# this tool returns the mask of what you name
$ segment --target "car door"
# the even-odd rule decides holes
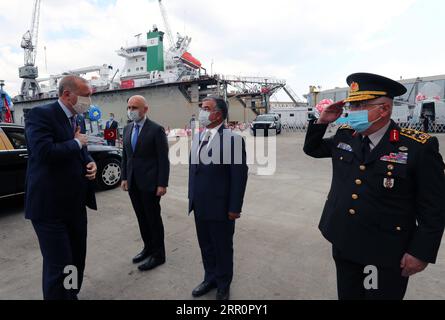
[[[24,129],[20,127],[4,127],[3,130],[8,138],[10,142],[14,149],[9,151],[10,161],[10,170],[14,173],[15,177],[15,193],[23,193],[25,189],[25,183],[27,164],[28,157],[28,153],[27,149]]]
[[[15,157],[13,153],[14,153],[14,149],[8,138],[1,127],[0,130],[0,198],[12,195],[16,193],[16,179],[14,171],[14,161]]]

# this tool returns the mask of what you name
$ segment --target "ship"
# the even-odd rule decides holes
[[[175,38],[170,29],[166,12],[161,0],[158,1],[164,21],[165,32],[160,30],[156,25],[145,34],[136,35],[136,43],[116,49],[116,54],[124,59],[123,67],[115,71],[113,66],[105,64],[74,69],[44,78],[26,79],[35,77],[38,72],[32,61],[24,65],[22,72],[31,70],[33,77],[25,76],[23,88],[33,87],[32,91],[24,90],[14,98],[14,122],[24,124],[26,113],[35,106],[55,102],[58,98],[58,82],[65,76],[70,74],[84,76],[94,72],[94,76],[88,79],[93,90],[92,102],[106,116],[113,112],[117,121],[123,126],[128,122],[126,108],[128,99],[134,95],[143,95],[150,104],[150,118],[167,128],[186,128],[193,116],[198,114],[201,101],[208,96],[221,96],[229,103],[229,122],[246,123],[253,121],[258,114],[270,112],[270,98],[279,91],[284,90],[295,105],[301,105],[302,101],[287,84],[285,80],[272,77],[250,77],[213,74],[209,75],[198,58],[190,52],[192,38],[177,33]],[[28,56],[32,56],[35,45],[29,45],[28,50]],[[29,43],[33,41],[28,32],[24,37]],[[103,124],[99,120],[99,127]]]

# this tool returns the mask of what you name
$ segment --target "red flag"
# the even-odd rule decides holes
[[[4,100],[4,104],[6,108],[5,121],[7,123],[13,123],[12,114],[7,100],[5,96]]]
[[[104,130],[104,139],[108,141],[116,141],[117,139],[117,130],[115,129],[108,129]]]

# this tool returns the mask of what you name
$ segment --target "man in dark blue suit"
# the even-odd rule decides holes
[[[112,113],[110,113],[110,117],[108,121],[106,123],[106,130],[115,130],[118,135],[119,122],[115,121],[115,115]],[[107,140],[107,144],[110,146],[116,146],[116,141],[118,137],[116,135],[113,140]]]
[[[76,300],[82,284],[86,256],[87,226],[87,217],[86,206],[97,211],[93,181],[96,175],[97,167],[87,150],[88,137],[81,133],[77,121],[77,115],[85,113],[91,105],[91,89],[84,79],[74,76],[67,76],[61,80],[59,87],[59,100],[55,103],[34,108],[27,115],[25,128],[29,154],[26,184],[26,218],[31,220],[38,238],[43,258],[43,294],[45,300]]]
[[[229,300],[230,294],[230,287],[233,276],[233,239],[235,228],[235,221],[241,217],[243,202],[248,176],[248,168],[246,161],[245,143],[242,137],[224,129],[224,123],[227,118],[228,110],[226,102],[222,99],[213,97],[204,99],[198,121],[207,129],[201,134],[195,135],[192,146],[189,171],[189,212],[194,212],[198,240],[200,245],[205,273],[204,281],[191,293],[195,297],[205,296],[212,288],[217,288],[216,300]]]

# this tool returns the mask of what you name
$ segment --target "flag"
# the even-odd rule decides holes
[[[113,141],[117,140],[117,130],[115,129],[108,129],[104,130],[104,139],[108,141]]]
[[[8,100],[5,95],[4,101],[4,105],[6,110],[5,117],[4,121],[7,123],[13,123],[13,120],[11,110],[9,106],[9,104]]]

